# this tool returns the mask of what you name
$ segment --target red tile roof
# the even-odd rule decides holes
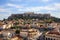
[[[47,34],[53,34],[60,35],[60,33],[56,31],[52,31]]]

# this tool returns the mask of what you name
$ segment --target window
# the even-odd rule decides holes
[[[50,39],[52,40],[52,38]]]
[[[47,40],[50,40],[50,38],[47,38]]]

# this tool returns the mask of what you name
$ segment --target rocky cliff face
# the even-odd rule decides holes
[[[18,19],[22,18],[23,19],[35,19],[44,20],[47,19],[45,20],[51,19],[51,20],[56,22],[60,22],[60,18],[58,18],[54,17],[49,14],[39,14],[35,13],[37,14],[33,13],[24,13],[20,14],[12,14],[12,15],[8,17],[8,20]]]
[[[25,14],[13,14],[7,18],[9,19],[18,18],[22,18],[26,17],[31,18],[38,18],[39,19],[44,17],[45,18],[50,18],[51,17],[50,14],[38,14],[30,13],[32,14],[28,13],[23,13]]]

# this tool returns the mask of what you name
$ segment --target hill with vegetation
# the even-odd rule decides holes
[[[54,22],[52,21],[60,23],[60,18],[54,17],[49,14],[43,14],[39,13],[39,14],[33,12],[29,12],[27,13],[23,13],[17,14],[13,14],[7,18],[9,19],[7,20],[13,20],[13,19],[15,20],[22,19],[26,20],[31,19],[37,19],[42,20],[46,22]]]

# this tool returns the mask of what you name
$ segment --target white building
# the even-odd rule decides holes
[[[45,35],[45,40],[60,40],[60,33],[55,31],[50,31],[52,32],[47,32]]]
[[[37,40],[38,37],[42,35],[41,31],[40,33],[39,30],[35,29],[29,29],[28,38],[28,40]]]
[[[15,31],[13,30],[2,30],[2,35],[5,37],[10,37],[10,38],[14,36],[15,35]]]

